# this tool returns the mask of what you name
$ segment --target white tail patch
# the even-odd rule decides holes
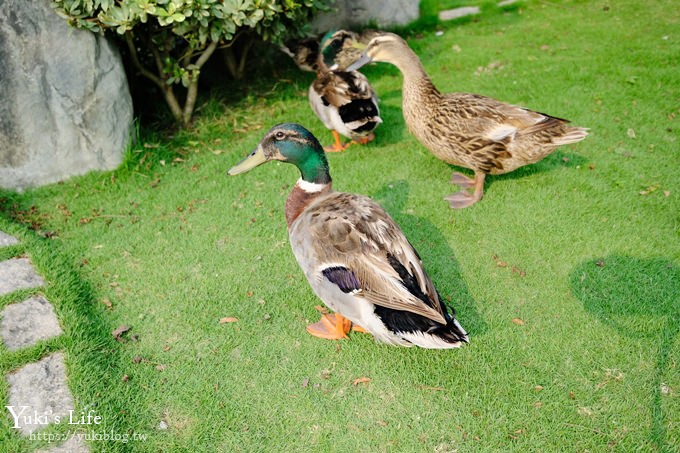
[[[459,341],[454,343],[448,342],[437,336],[421,332],[410,332],[408,333],[400,332],[396,334],[414,345],[424,348],[435,349],[445,349],[460,348],[463,343]]]
[[[464,334],[466,342],[467,341],[469,341],[469,337],[467,332],[460,324],[457,319],[454,318],[453,321],[454,325]]]
[[[564,145],[578,142],[584,139],[588,134],[589,128],[574,127],[569,129],[566,134],[560,137],[555,138],[552,143],[555,145]]]
[[[488,139],[495,141],[501,141],[508,137],[513,136],[513,139],[517,131],[517,128],[506,124],[502,124],[488,131],[486,135]]]

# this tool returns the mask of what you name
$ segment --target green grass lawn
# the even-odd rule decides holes
[[[281,59],[280,79],[259,80],[237,104],[211,99],[198,111],[195,129],[168,136],[144,133],[123,167],[114,173],[94,174],[20,194],[1,193],[0,228],[23,239],[22,245],[0,250],[0,259],[27,253],[50,284],[44,292],[55,305],[66,335],[15,354],[0,346],[0,371],[5,373],[57,349],[65,350],[76,407],[81,410],[95,409],[104,421],[95,431],[147,435],[146,441],[89,443],[93,451],[660,451],[680,451],[680,156],[680,15],[675,1],[565,1],[528,1],[506,13],[485,13],[479,20],[441,25],[442,37],[428,27],[408,39],[440,90],[476,92],[572,120],[575,125],[591,128],[591,135],[581,143],[560,149],[540,162],[507,175],[488,177],[484,200],[470,208],[454,212],[442,198],[455,190],[448,182],[454,168],[438,161],[407,132],[401,114],[401,75],[389,65],[375,65],[364,69],[380,95],[383,120],[373,143],[328,156],[336,189],[370,195],[382,204],[410,238],[442,296],[456,308],[461,324],[470,332],[471,344],[459,350],[441,351],[380,346],[365,334],[352,334],[350,341],[330,342],[308,336],[304,326],[318,318],[315,298],[290,252],[282,204],[298,175],[292,165],[270,164],[238,177],[227,177],[226,170],[252,150],[268,127],[281,122],[301,122],[328,145],[332,136],[313,115],[305,95],[313,74],[299,74],[290,62]],[[19,438],[7,416],[0,418],[0,440],[12,452],[48,445]],[[132,327],[119,343],[110,333],[121,324]],[[0,307],[22,297],[0,297]],[[7,401],[7,383],[2,380],[0,396]],[[65,433],[67,426],[54,426],[48,432]]]

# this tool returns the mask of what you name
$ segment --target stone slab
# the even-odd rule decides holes
[[[58,352],[48,356],[37,362],[28,364],[16,371],[7,375],[9,386],[9,403],[8,408],[11,426],[19,431],[22,435],[26,436],[54,421],[57,416],[63,419],[74,409],[73,398],[67,385],[66,368],[63,353]]]
[[[0,262],[0,296],[22,289],[38,287],[45,285],[44,280],[36,272],[28,258],[14,258]]]
[[[446,21],[455,19],[471,15],[478,14],[482,11],[478,6],[468,6],[466,7],[462,7],[446,10],[440,11],[438,15],[439,20]]]
[[[89,453],[89,449],[87,445],[82,439],[79,435],[74,435],[61,445],[49,449],[43,450],[37,450],[33,453]]]
[[[61,335],[63,332],[60,326],[53,307],[43,295],[38,295],[21,302],[8,305],[0,314],[0,334],[8,350],[12,351],[33,345],[40,341]]]
[[[14,237],[2,231],[0,231],[0,247],[3,247],[17,244],[20,241]]]

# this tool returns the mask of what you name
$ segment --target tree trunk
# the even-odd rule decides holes
[[[232,78],[236,80],[240,79],[239,74],[237,68],[236,59],[232,47],[228,47],[222,50],[222,54],[229,73],[232,77]]]
[[[245,76],[245,67],[250,49],[255,44],[255,39],[250,34],[246,34],[244,39],[239,40],[239,42],[244,41],[239,54],[235,46],[236,42],[242,35],[240,34],[233,38],[231,42],[224,48],[222,50],[222,56],[229,72],[233,79],[240,80]]]
[[[163,55],[156,45],[150,40],[146,40],[142,39],[153,55],[158,71],[157,75],[142,65],[138,57],[137,50],[135,46],[133,37],[131,32],[126,32],[126,40],[134,66],[137,68],[142,75],[150,80],[160,88],[167,104],[175,120],[184,127],[190,124],[193,114],[197,98],[198,90],[198,83],[201,69],[212,55],[217,47],[218,42],[211,42],[204,50],[200,52],[199,56],[195,63],[190,62],[191,56],[184,62],[183,69],[190,72],[187,94],[183,108],[175,94],[172,84],[167,83],[167,78],[163,73],[163,61],[169,56],[163,48]]]
[[[197,97],[198,89],[198,82],[202,66],[205,64],[212,55],[217,47],[218,42],[212,41],[201,54],[195,64],[191,65],[186,69],[191,71],[190,81],[183,111],[181,115],[181,119],[182,125],[186,127],[191,121]]]

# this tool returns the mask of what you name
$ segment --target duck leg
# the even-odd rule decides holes
[[[332,131],[334,138],[335,142],[332,145],[324,147],[325,152],[341,152],[345,150],[352,142],[351,141],[343,145],[341,141],[339,133],[335,130]]]
[[[370,133],[370,134],[364,137],[359,137],[351,142],[363,145],[364,145],[374,140],[376,136],[372,133]]]
[[[320,338],[333,340],[346,339],[351,327],[351,321],[336,312],[335,314],[322,314],[321,321],[308,325],[306,329],[313,336]]]
[[[476,171],[474,179],[471,179],[459,174],[457,178],[455,173],[451,181],[459,181],[461,183],[453,182],[464,189],[447,197],[445,197],[445,200],[449,201],[451,208],[460,209],[470,206],[478,201],[482,198],[486,173]],[[471,193],[465,189],[473,187],[474,191]],[[461,176],[469,181],[465,181]]]
[[[474,178],[471,178],[461,173],[455,172],[452,176],[450,183],[460,187],[461,189],[465,189],[470,188],[474,186]]]

